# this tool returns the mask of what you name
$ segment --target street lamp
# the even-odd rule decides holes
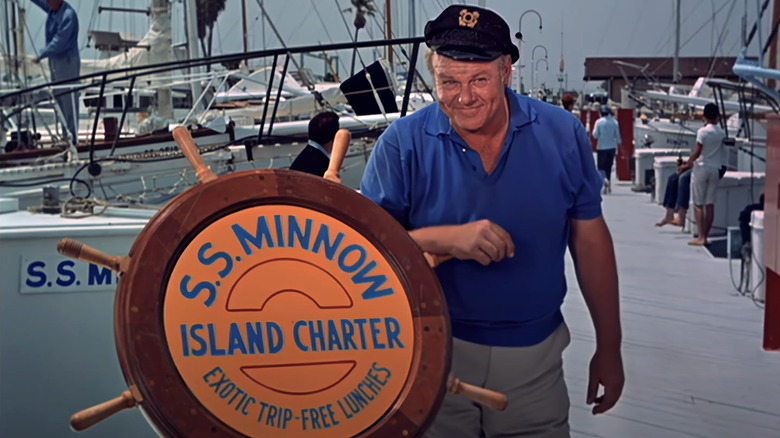
[[[534,63],[535,57],[535,52],[537,48],[541,48],[543,49],[545,53],[545,57],[539,60],[545,60],[546,64],[547,63],[546,58],[547,60],[548,55],[546,47],[542,45],[537,45],[532,49],[531,80],[531,90],[533,90],[534,86],[534,69],[535,65],[538,65],[538,61],[536,64]]]
[[[519,88],[521,93],[523,92],[522,79],[522,73],[521,71],[524,66],[522,63],[523,56],[523,50],[521,42],[523,42],[522,29],[522,22],[523,18],[526,14],[531,13],[535,14],[539,19],[539,29],[541,34],[542,28],[542,17],[537,11],[533,10],[527,10],[520,16],[519,21],[518,31],[515,35],[517,39],[518,48],[520,53],[520,57],[518,61],[518,78]]]
[[[539,19],[539,29],[541,34],[542,28],[542,18],[540,14],[536,11],[534,10],[528,10],[521,14],[519,21],[518,34],[515,36],[520,40],[522,40],[522,20],[525,15],[529,13],[533,13],[536,14]]]
[[[547,61],[547,58],[542,58],[538,60],[537,59],[535,65],[535,69],[537,73],[537,77],[538,75],[538,66],[539,62],[544,61],[546,66],[546,70],[549,71],[549,65]],[[533,80],[533,75],[532,77],[532,88],[534,83]]]
[[[532,51],[532,61],[534,58],[535,51],[537,48],[541,48],[544,49],[545,53],[545,59],[548,58],[548,53],[546,47],[540,44],[534,47]]]

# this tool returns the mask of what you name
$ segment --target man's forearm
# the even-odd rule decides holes
[[[440,226],[432,226],[409,231],[409,234],[422,250],[433,254],[448,255],[451,250],[452,234],[456,226],[446,225]]]
[[[689,158],[688,162],[686,163],[691,166],[692,166],[694,162],[698,159],[701,154],[702,150],[702,144],[697,142],[693,152]]]
[[[43,9],[47,14],[51,9],[46,2],[46,0],[31,0],[32,3]]]
[[[589,309],[596,333],[597,344],[598,348],[619,348],[622,337],[619,310],[619,294],[618,280],[615,257],[611,237],[605,224],[598,234],[585,237],[576,242],[572,241],[572,250],[578,282],[586,303]]]

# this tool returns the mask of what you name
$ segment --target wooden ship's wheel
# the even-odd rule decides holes
[[[338,172],[351,136],[347,130],[338,131],[326,179],[289,170],[252,170],[217,177],[203,163],[188,131],[180,126],[173,135],[195,168],[201,183],[173,199],[152,218],[125,257],[108,256],[71,239],[63,239],[57,247],[62,254],[110,267],[121,275],[115,302],[115,338],[120,365],[129,388],[119,397],[73,415],[70,426],[80,431],[123,409],[137,406],[161,435],[175,437],[273,437],[420,436],[435,416],[447,388],[502,410],[506,397],[458,381],[450,375],[451,337],[446,301],[431,266],[437,258],[423,254],[399,223],[371,201],[339,183]]]

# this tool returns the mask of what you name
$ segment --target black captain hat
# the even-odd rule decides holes
[[[424,35],[427,46],[437,53],[456,60],[467,61],[492,61],[502,55],[510,55],[514,64],[519,58],[519,50],[512,40],[509,27],[505,20],[491,10],[469,5],[453,5],[448,7],[436,18],[427,23],[424,30]]]

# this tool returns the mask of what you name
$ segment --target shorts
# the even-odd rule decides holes
[[[719,180],[719,169],[714,167],[694,165],[691,180],[691,192],[693,203],[698,206],[707,205],[713,205],[715,202],[716,191]]]

